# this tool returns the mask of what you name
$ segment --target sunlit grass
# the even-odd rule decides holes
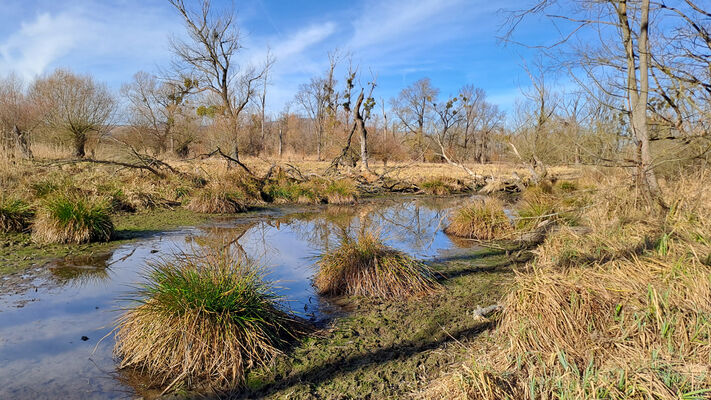
[[[121,359],[121,367],[133,367],[145,371],[163,384],[192,388],[207,387],[221,389],[238,387],[243,384],[246,372],[253,368],[267,365],[304,327],[291,315],[282,310],[278,304],[279,298],[273,291],[271,284],[264,280],[264,270],[257,266],[241,260],[227,250],[202,250],[194,254],[181,254],[152,265],[146,276],[147,280],[134,295],[135,304],[118,321],[115,352]]]
[[[94,199],[77,194],[60,193],[51,195],[43,201],[37,213],[37,217],[33,224],[32,231],[33,240],[40,243],[81,243],[107,241],[111,239],[114,229],[110,214],[110,208],[105,201]]]
[[[444,232],[455,236],[480,240],[496,240],[505,238],[510,234],[513,229],[511,222],[505,212],[503,204],[500,200],[493,198],[488,198],[481,200],[475,200],[464,206],[454,211],[450,217],[450,222]]]
[[[314,284],[319,293],[326,295],[357,295],[381,298],[394,298],[433,292],[439,288],[431,269],[421,262],[410,257],[402,252],[386,246],[375,234],[366,233],[356,238],[344,238],[337,249],[321,255],[318,265],[319,269],[314,279]]]

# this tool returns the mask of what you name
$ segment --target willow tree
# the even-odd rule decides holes
[[[75,74],[68,70],[58,69],[51,74],[36,80],[30,90],[34,100],[44,111],[44,121],[49,129],[54,133],[67,136],[72,140],[74,148],[74,157],[79,158],[84,158],[86,154],[85,146],[91,134],[102,134],[108,131],[110,122],[114,112],[116,103],[113,97],[105,85],[95,82],[91,76]]]

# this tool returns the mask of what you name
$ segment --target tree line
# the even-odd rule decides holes
[[[336,50],[328,54],[328,68],[301,85],[294,97],[278,114],[266,111],[270,72],[276,61],[269,52],[261,65],[244,64],[241,37],[231,9],[219,9],[206,0],[187,3],[183,0],[168,0],[183,21],[187,34],[170,40],[174,59],[158,74],[139,72],[115,94],[91,77],[60,69],[26,83],[13,73],[0,80],[0,124],[4,153],[32,159],[32,144],[42,142],[69,144],[76,158],[87,157],[87,144],[99,137],[157,157],[170,156],[185,158],[217,149],[233,164],[241,165],[241,154],[272,157],[299,156],[334,161],[334,166],[359,164],[367,170],[370,157],[384,162],[405,160],[446,162],[465,167],[464,163],[483,163],[501,159],[519,160],[536,172],[547,164],[597,164],[635,168],[637,179],[651,198],[660,198],[656,174],[665,167],[708,160],[709,151],[708,118],[711,105],[711,13],[693,1],[612,0],[560,2],[553,0],[536,1],[530,7],[509,12],[503,40],[514,44],[517,31],[532,16],[550,18],[563,27],[560,40],[552,45],[524,44],[540,49],[540,57],[523,64],[530,81],[523,83],[523,96],[509,116],[487,99],[485,91],[469,83],[455,93],[445,97],[428,77],[414,82],[390,100],[378,97],[377,76],[353,65],[346,55]],[[559,86],[561,78],[576,85]]]

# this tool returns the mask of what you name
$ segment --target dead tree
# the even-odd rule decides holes
[[[201,90],[206,90],[218,96],[221,102],[220,107],[221,114],[227,119],[229,134],[233,143],[233,151],[230,164],[235,163],[248,172],[247,167],[239,161],[238,128],[239,116],[254,95],[255,87],[264,74],[268,66],[261,70],[250,67],[240,70],[235,58],[242,48],[239,31],[234,22],[234,13],[230,11],[217,12],[212,8],[210,0],[200,0],[201,7],[199,11],[190,10],[185,4],[185,0],[169,0],[183,18],[185,23],[189,39],[185,41],[174,38],[172,42],[173,51],[179,60],[178,69],[189,69],[199,82]]]
[[[354,113],[354,121],[345,145],[337,157],[333,159],[327,171],[330,174],[337,173],[340,166],[346,158],[351,150],[352,139],[355,132],[358,132],[360,143],[360,157],[361,165],[360,170],[363,172],[370,171],[368,163],[369,155],[368,156],[367,131],[366,122],[370,118],[372,109],[375,105],[375,101],[372,94],[376,86],[376,81],[374,77],[368,84],[369,90],[366,98],[365,88],[361,87],[360,92],[357,98],[354,106],[351,106],[350,99],[350,91],[355,86],[354,83],[357,73],[353,70],[349,72],[349,78],[346,85],[346,101],[343,105],[345,111]]]

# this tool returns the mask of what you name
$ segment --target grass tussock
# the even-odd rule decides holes
[[[431,195],[442,196],[462,192],[465,188],[463,184],[457,179],[445,176],[439,176],[437,177],[430,177],[424,180],[419,183],[420,190],[425,193]]]
[[[153,265],[147,275],[147,281],[136,293],[136,305],[118,319],[115,352],[121,360],[121,368],[131,367],[144,371],[167,387],[231,389],[241,386],[244,382],[246,373],[251,369],[267,365],[304,327],[279,307],[270,283],[264,280],[264,271],[257,266],[240,260],[227,250],[203,250],[193,255],[182,254]]]
[[[356,201],[358,194],[358,190],[354,182],[348,179],[340,179],[329,182],[325,189],[326,200],[330,204],[350,204]]]
[[[27,203],[18,199],[9,199],[0,199],[0,233],[19,232],[26,232],[30,227],[34,212],[31,206]]]
[[[199,213],[220,214],[238,213],[246,211],[247,207],[244,201],[244,197],[241,192],[231,190],[227,188],[216,185],[209,185],[196,191],[190,199],[187,205],[188,209]]]
[[[517,274],[516,289],[503,300],[504,311],[491,344],[461,370],[433,384],[422,396],[429,398],[532,399],[546,398],[569,399],[700,399],[711,396],[711,270],[708,256],[711,252],[711,187],[705,175],[680,180],[666,188],[672,208],[656,220],[641,205],[633,190],[603,184],[594,195],[593,203],[581,216],[590,233],[584,237],[570,228],[555,231],[538,250],[536,259],[525,272]]]
[[[109,205],[104,201],[76,194],[63,193],[52,195],[44,200],[37,213],[37,217],[33,224],[32,231],[32,239],[39,243],[82,243],[106,241],[110,240],[114,230],[114,226],[111,219]]]
[[[475,200],[453,212],[450,218],[450,223],[445,229],[445,233],[459,237],[481,240],[494,240],[506,238],[512,232],[513,228],[511,223],[504,210],[503,204],[500,200],[493,198],[486,198],[482,200]]]
[[[314,279],[314,284],[320,294],[327,295],[356,295],[380,298],[384,299],[404,297],[424,293],[430,293],[440,288],[431,269],[423,263],[410,257],[402,252],[387,246],[373,233],[361,234],[357,239],[349,238],[344,239],[334,251],[323,254],[318,262],[319,270]]]

